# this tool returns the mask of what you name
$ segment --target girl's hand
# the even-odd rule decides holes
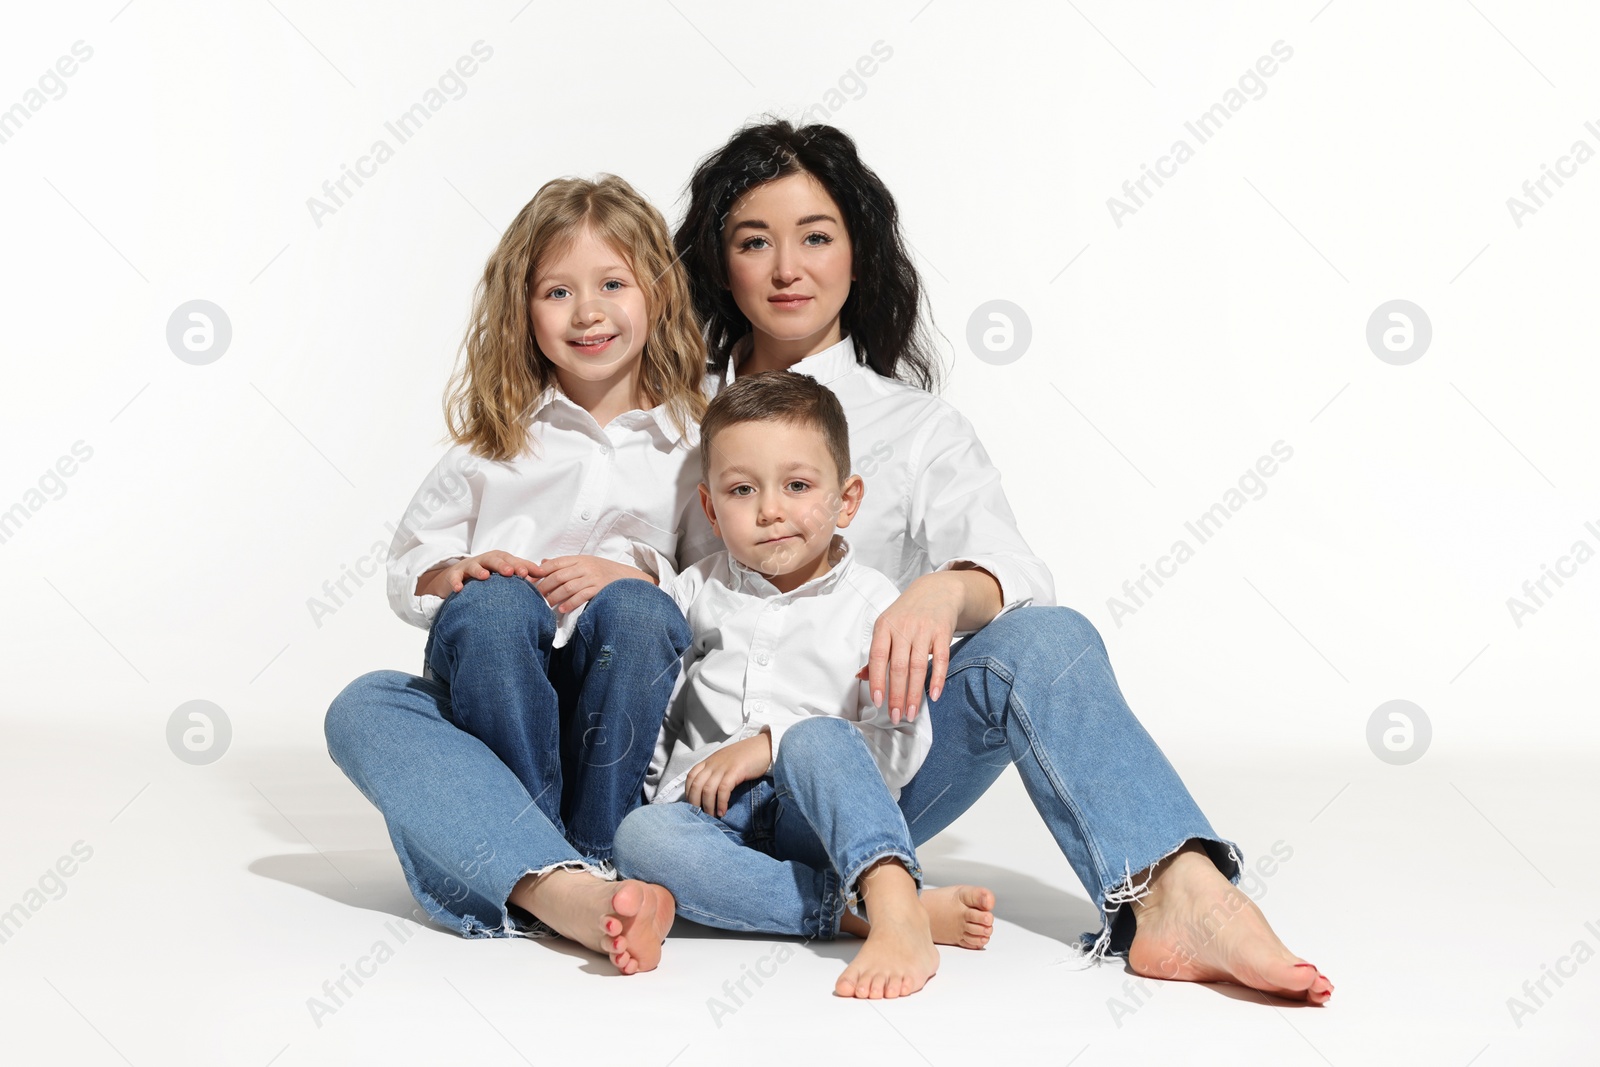
[[[656,583],[655,577],[634,567],[593,556],[576,555],[551,558],[531,566],[530,579],[551,607],[562,613],[569,612],[584,604],[609,583],[624,578],[636,578]]]
[[[770,769],[772,761],[771,735],[764,730],[760,734],[724,747],[691,768],[686,777],[685,798],[689,803],[719,818],[726,816],[732,790],[742,782],[762,777]]]
[[[467,580],[487,580],[494,572],[506,576],[528,577],[537,565],[532,562],[508,553],[496,550],[459,560],[444,563],[420,575],[416,589],[416,596],[433,595],[442,599],[462,590]]]
[[[924,681],[928,681],[928,698],[937,701],[945,681],[951,640],[957,629],[979,629],[1000,611],[1000,586],[988,571],[971,567],[927,574],[913,581],[875,623],[868,664],[858,676],[868,679],[874,704],[882,706],[886,689],[891,722],[898,723],[902,717],[914,720],[921,707]]]

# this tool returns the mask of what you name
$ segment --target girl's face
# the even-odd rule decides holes
[[[736,303],[758,335],[819,351],[840,340],[839,316],[854,279],[852,245],[838,204],[811,174],[798,171],[756,187],[735,202],[724,228],[724,254],[729,288]]]
[[[607,383],[635,372],[649,333],[646,297],[626,258],[585,227],[562,254],[539,263],[530,289],[529,302],[531,323],[538,349],[556,366],[558,379],[569,394],[572,382]]]

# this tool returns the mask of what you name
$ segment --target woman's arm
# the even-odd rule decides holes
[[[944,683],[951,641],[957,633],[979,629],[999,614],[1030,603],[1054,603],[1053,579],[1043,561],[1034,555],[1019,532],[999,476],[969,421],[948,405],[941,405],[913,440],[910,457],[912,483],[908,511],[908,536],[917,542],[936,569],[912,582],[877,622],[867,674],[875,703],[887,698],[892,719],[904,712],[914,717],[926,679],[929,697],[937,701]]]

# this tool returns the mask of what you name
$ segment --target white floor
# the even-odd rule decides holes
[[[378,816],[311,742],[273,747],[239,745],[213,766],[189,767],[153,747],[143,725],[94,732],[41,721],[9,727],[0,765],[6,827],[0,907],[18,903],[0,949],[0,1061],[89,1064],[548,1063],[552,1054],[600,1050],[620,1064],[784,1062],[876,1054],[903,1063],[1015,1062],[1117,1064],[1181,1055],[1189,1063],[1594,1063],[1600,988],[1600,862],[1574,820],[1600,803],[1592,753],[1526,763],[1495,759],[1360,768],[1303,758],[1226,767],[1187,757],[1182,770],[1216,823],[1254,856],[1291,853],[1254,894],[1288,942],[1332,977],[1339,991],[1327,1009],[1266,1005],[1234,989],[1151,983],[1140,990],[1119,964],[1075,970],[1066,946],[1094,914],[1009,772],[977,808],[923,852],[932,882],[979,881],[997,890],[999,922],[990,950],[946,950],[941,972],[923,993],[894,1004],[845,1003],[828,995],[851,945],[782,945],[681,928],[657,973],[624,979],[584,952],[552,942],[474,941],[400,923],[413,909]],[[1570,973],[1533,1002],[1522,989],[1548,966]],[[369,975],[333,1000],[323,989],[357,965]],[[1511,996],[1533,1009],[1513,1019]]]

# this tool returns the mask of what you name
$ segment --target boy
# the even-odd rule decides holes
[[[842,534],[860,509],[865,483],[850,471],[846,418],[836,396],[809,377],[779,370],[739,378],[717,394],[701,424],[701,506],[726,547],[663,585],[685,611],[693,636],[644,785],[651,803],[630,814],[617,833],[614,862],[626,876],[657,882],[675,894],[679,915],[727,929],[832,938],[842,930],[867,939],[835,987],[840,996],[895,997],[918,991],[938,969],[936,942],[982,948],[992,929],[992,893],[964,885],[917,895],[922,880],[911,837],[894,797],[918,769],[932,742],[927,703],[896,721],[873,704],[861,671],[877,616],[899,596],[889,578],[856,562]],[[800,928],[780,916],[806,914]]]

